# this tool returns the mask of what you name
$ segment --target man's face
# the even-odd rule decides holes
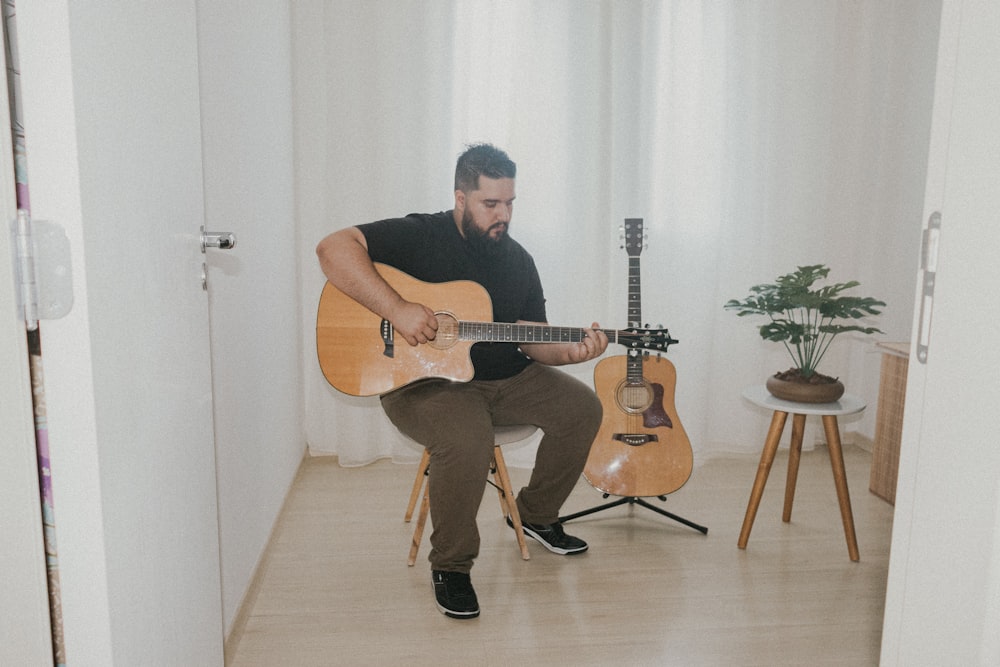
[[[499,244],[506,236],[512,215],[513,204],[515,197],[515,180],[510,178],[493,179],[480,175],[478,189],[467,193],[456,191],[456,205],[462,211],[461,230],[465,238],[473,242],[482,240],[488,245]]]

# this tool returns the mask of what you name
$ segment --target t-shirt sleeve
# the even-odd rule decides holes
[[[545,303],[545,299],[539,275],[533,260],[530,256],[527,256],[528,262],[527,272],[528,280],[528,290],[523,313],[521,317],[524,321],[543,322],[547,322]]]
[[[369,255],[373,261],[390,265],[405,271],[411,270],[409,263],[415,252],[419,252],[426,240],[426,233],[414,220],[407,218],[394,218],[358,225],[367,242]]]

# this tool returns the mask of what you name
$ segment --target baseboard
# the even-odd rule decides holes
[[[874,440],[865,435],[856,431],[852,431],[847,434],[849,437],[849,442],[855,446],[869,453],[873,453]]]

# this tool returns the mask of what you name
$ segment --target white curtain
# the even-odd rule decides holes
[[[674,402],[699,460],[721,451],[759,452],[769,416],[741,401],[740,390],[792,365],[781,347],[761,342],[752,323],[722,309],[724,302],[803,264],[827,263],[836,281],[861,280],[860,294],[880,297],[890,305],[878,322],[887,340],[908,341],[917,263],[939,8],[939,0],[880,2],[684,2],[488,0],[307,0],[294,3],[298,188],[306,377],[306,427],[311,452],[337,454],[344,465],[360,465],[384,456],[415,461],[418,448],[403,441],[382,413],[377,400],[341,396],[324,382],[315,360],[315,304],[323,282],[312,251],[329,231],[375,219],[451,208],[454,160],[467,142],[490,141],[506,149],[518,164],[517,199],[511,233],[531,251],[540,269],[552,324],[626,327],[626,258],[618,230],[626,217],[642,217],[649,240],[641,255],[643,320],[667,327],[680,342],[667,353],[679,371]],[[880,362],[870,340],[844,338],[835,344],[820,370],[839,377],[872,406],[864,417],[841,428],[872,437]],[[594,362],[565,370],[590,383]],[[514,452],[514,464],[531,461],[531,447]]]

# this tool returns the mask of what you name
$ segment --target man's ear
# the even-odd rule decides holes
[[[461,190],[455,190],[455,205],[454,207],[457,212],[463,213],[466,205],[466,198],[465,193]]]

